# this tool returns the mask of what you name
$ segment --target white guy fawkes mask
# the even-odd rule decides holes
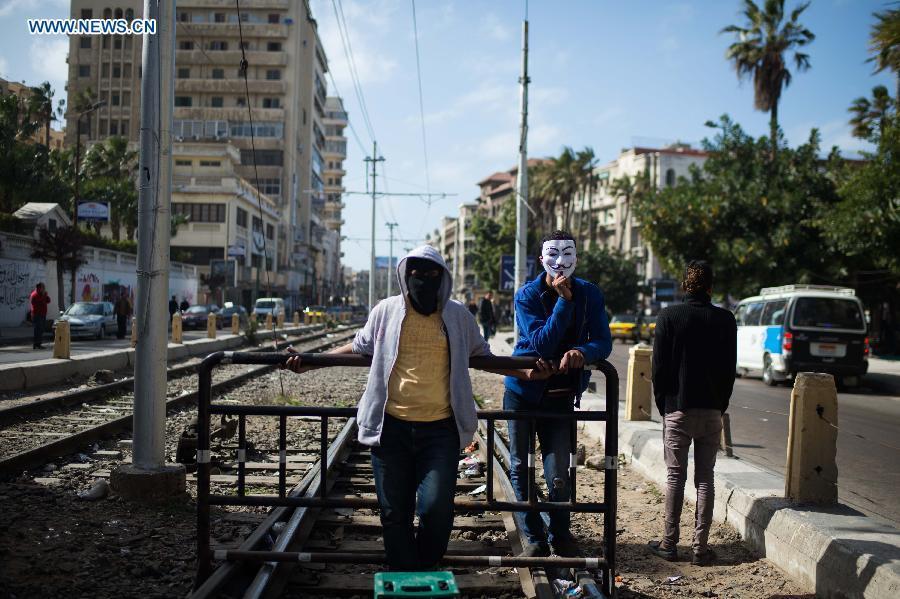
[[[543,243],[541,256],[543,265],[546,272],[553,278],[560,274],[568,278],[573,274],[577,260],[575,242],[571,240],[550,240]]]

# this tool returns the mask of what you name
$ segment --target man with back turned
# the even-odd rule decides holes
[[[694,443],[695,480],[697,499],[692,562],[697,565],[708,565],[715,561],[715,553],[707,546],[714,505],[714,469],[722,426],[722,414],[727,410],[734,383],[737,345],[735,319],[731,312],[711,305],[713,274],[711,266],[706,261],[692,261],[686,266],[682,287],[685,294],[684,303],[662,309],[657,318],[652,361],[652,377],[656,405],[663,419],[664,455],[667,471],[665,531],[662,541],[650,541],[649,546],[651,553],[670,561],[677,560],[676,547],[680,536],[679,524],[682,510],[690,444]]]

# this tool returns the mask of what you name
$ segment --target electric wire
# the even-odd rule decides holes
[[[347,120],[348,126],[354,139],[363,155],[366,155],[367,151],[351,121],[348,116]],[[333,73],[329,69],[328,74],[331,81],[335,96],[343,98],[334,79]]]
[[[243,77],[245,85],[245,93],[250,129],[251,152],[253,159],[256,197],[260,220],[260,229],[259,233],[263,241],[263,262],[261,266],[265,273],[267,296],[271,298],[271,280],[270,276],[265,219],[261,201],[260,188],[255,142],[255,136],[250,95],[249,90],[248,73],[249,63],[246,57],[242,30],[240,6],[240,0],[235,0],[238,25],[241,55],[240,68],[240,73]],[[278,345],[276,333],[276,322],[273,309],[272,326],[272,340],[276,353],[278,350]],[[281,395],[285,395],[283,378],[280,368],[278,371]]]
[[[410,0],[411,2],[413,24],[416,62],[416,67],[418,86],[418,94],[423,151],[424,165],[424,172],[426,184],[426,191],[430,192],[430,182],[428,152],[426,133],[423,94],[423,90],[420,60],[417,23],[415,4],[415,0]]]
[[[339,0],[332,0],[332,5],[334,12],[339,34],[344,52],[348,65],[354,90],[363,120],[370,138],[373,142],[376,138],[370,119],[356,68],[355,62],[352,51],[352,46],[349,37],[349,32],[346,28],[346,22],[344,18],[342,5]]]

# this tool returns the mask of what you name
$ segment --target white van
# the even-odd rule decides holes
[[[774,386],[779,382],[793,379],[797,372],[821,372],[833,374],[838,384],[855,386],[868,369],[869,343],[863,306],[853,289],[813,285],[787,285],[779,287],[763,288],[758,296],[749,297],[740,302],[735,312],[738,330],[736,375],[740,376],[753,371],[761,371],[763,380],[768,385]]]
[[[255,303],[254,310],[257,321],[261,322],[265,320],[267,314],[271,313],[274,322],[279,317],[277,316],[286,314],[284,300],[280,298],[268,297],[258,298]]]

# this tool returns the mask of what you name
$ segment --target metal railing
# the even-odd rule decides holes
[[[197,462],[197,524],[198,560],[197,587],[211,575],[213,560],[261,562],[305,561],[312,562],[384,564],[385,554],[361,554],[224,550],[212,551],[210,543],[210,506],[250,506],[378,509],[377,498],[328,496],[329,474],[334,461],[329,458],[328,424],[331,418],[355,419],[357,408],[305,406],[216,404],[212,400],[212,370],[220,364],[281,364],[288,358],[288,354],[266,354],[255,352],[216,352],[206,357],[199,366]],[[454,506],[457,512],[489,511],[536,512],[562,511],[604,514],[603,538],[604,557],[588,557],[446,556],[441,563],[448,566],[534,567],[551,566],[601,570],[603,591],[611,598],[614,584],[618,451],[617,437],[618,399],[618,372],[606,360],[584,367],[603,373],[606,384],[606,409],[594,411],[550,412],[545,411],[477,410],[478,419],[486,422],[486,500],[455,497]],[[501,466],[494,455],[498,437],[493,423],[498,420],[527,420],[532,422],[547,419],[571,422],[571,451],[569,469],[571,495],[569,501],[540,501],[537,496],[535,481],[534,434],[529,444],[527,483],[530,492],[526,501],[510,500],[512,488],[504,484],[505,500],[495,499],[494,471]],[[278,496],[248,495],[246,491],[246,420],[248,416],[279,417],[278,455]],[[287,486],[287,417],[312,417],[320,420],[320,459],[315,493],[289,494]],[[606,422],[603,502],[578,501],[576,490],[577,421],[602,421]],[[210,489],[211,452],[210,443],[210,419],[213,415],[238,417],[237,476],[237,494],[211,494]],[[303,365],[323,367],[370,367],[371,357],[352,354],[300,354]],[[534,367],[536,359],[523,357],[479,357],[470,359],[470,369],[513,369]],[[500,453],[509,468],[509,454],[501,449]]]

